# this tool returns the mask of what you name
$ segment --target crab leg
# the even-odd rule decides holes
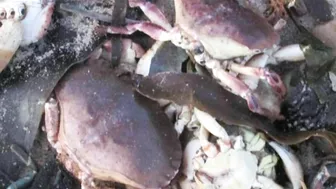
[[[166,30],[168,31],[172,29],[172,27],[168,20],[167,20],[165,16],[157,6],[152,3],[148,2],[144,0],[129,0],[129,3],[130,7],[139,7],[149,19],[152,22],[160,26]]]
[[[130,35],[137,31],[140,31],[152,37],[153,39],[161,41],[170,41],[171,39],[171,35],[169,31],[173,29],[169,22],[166,18],[164,14],[153,4],[149,2],[147,2],[143,0],[129,0],[129,3],[130,7],[137,7],[141,8],[145,15],[149,18],[150,22],[140,22],[129,24],[124,27],[117,27],[111,26],[107,27],[107,32],[113,34],[119,34]]]
[[[266,80],[273,89],[282,97],[286,94],[286,90],[285,86],[282,81],[280,77],[277,73],[271,71],[265,68],[255,67],[250,67],[237,64],[233,63],[232,63],[228,65],[228,69],[234,71],[234,72],[250,76],[258,77],[258,78]]]
[[[206,67],[212,71],[215,78],[220,80],[220,84],[225,87],[228,88],[233,93],[240,96],[246,100],[249,108],[252,112],[255,112],[264,115],[274,116],[272,115],[276,114],[272,112],[261,107],[261,104],[257,98],[253,93],[249,87],[242,81],[235,77],[229,73],[222,69],[218,61],[212,59],[212,60],[209,61],[205,63]]]
[[[161,41],[169,41],[171,40],[171,36],[169,32],[168,32],[160,26],[157,25],[149,22],[141,22],[137,23],[129,24],[127,26],[123,27],[108,26],[106,29],[107,34],[108,33],[115,34],[119,34],[130,35],[137,31],[140,31],[152,37],[153,39]]]
[[[253,112],[270,117],[274,117],[275,116],[279,118],[278,113],[273,110],[269,110],[263,107],[259,99],[254,95],[252,91],[247,84],[246,84],[241,80],[229,73],[223,68],[220,61],[211,58],[209,54],[204,51],[204,47],[198,42],[189,42],[186,49],[192,52],[195,60],[198,64],[203,65],[208,69],[212,71],[212,74],[215,79],[218,79],[220,84],[231,92],[244,98],[247,102],[249,109]],[[284,94],[286,92],[282,91],[285,87],[279,78],[281,78],[274,73],[267,77],[268,82],[273,84],[280,93],[280,94]],[[179,43],[178,42],[172,43],[183,44],[183,42]],[[276,85],[276,83],[281,83],[280,85]],[[278,81],[273,79],[278,79]],[[276,77],[273,76],[276,75]]]

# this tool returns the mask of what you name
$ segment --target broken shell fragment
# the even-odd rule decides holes
[[[206,174],[208,177],[213,178],[212,183],[219,188],[234,189],[238,188],[243,189],[250,189],[255,180],[255,176],[257,172],[258,167],[257,166],[257,160],[256,156],[247,151],[237,150],[230,150],[224,153],[220,153],[214,158],[208,159],[204,166],[197,172],[199,173]],[[244,174],[244,179],[239,178]]]
[[[242,129],[245,142],[247,143],[246,149],[250,151],[259,151],[264,148],[266,143],[265,140],[262,139],[260,135],[262,135],[259,133],[255,134],[250,131],[246,129]]]
[[[278,162],[278,156],[274,155],[268,155],[262,158],[259,164],[258,171],[259,174],[262,174],[271,178],[275,179],[275,175],[276,175],[274,167]]]

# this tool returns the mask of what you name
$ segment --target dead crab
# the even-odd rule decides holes
[[[286,93],[286,89],[279,75],[272,71],[266,68],[254,67],[250,67],[235,63],[233,60],[239,57],[245,57],[253,61],[259,61],[261,65],[271,62],[290,60],[296,61],[305,59],[299,45],[293,45],[279,49],[279,48],[272,49],[279,41],[279,36],[266,20],[252,11],[241,6],[234,0],[197,0],[193,1],[183,0],[174,0],[175,6],[175,24],[173,28],[163,14],[155,5],[144,0],[129,0],[130,7],[140,7],[152,22],[142,21],[128,24],[124,27],[107,26],[106,31],[113,34],[131,34],[137,31],[141,31],[147,34],[153,38],[160,41],[170,41],[176,45],[188,51],[197,63],[206,67],[219,82],[223,86],[246,100],[250,110],[274,118],[279,118],[279,107],[265,108],[262,99],[258,99],[251,88],[253,86],[249,86],[225,70],[230,70],[239,74],[247,75],[266,80],[281,100]],[[253,56],[264,52],[268,52],[257,58],[251,58]]]
[[[104,52],[112,49],[110,43],[106,43],[104,50],[100,49],[95,54],[87,63],[77,65],[66,74],[55,88],[56,100],[52,97],[45,107],[45,127],[49,141],[58,153],[58,157],[68,170],[81,181],[82,189],[94,187],[92,181],[113,181],[122,183],[135,188],[161,188],[169,184],[177,173],[181,163],[182,153],[181,147],[177,134],[168,118],[160,108],[158,104],[134,92],[127,78],[117,77],[108,61],[103,60],[104,55],[107,60],[111,54]],[[122,61],[132,60],[136,57],[141,56],[141,52],[135,52],[138,47],[135,43],[123,42],[134,49],[128,49],[121,57]],[[99,188],[106,187],[101,185],[95,185]],[[127,64],[135,63],[131,61]]]
[[[4,0],[0,2],[0,72],[4,69],[11,59],[15,53],[19,46],[28,45],[32,43],[36,42],[44,36],[48,27],[50,23],[54,8],[54,2],[43,0]]]

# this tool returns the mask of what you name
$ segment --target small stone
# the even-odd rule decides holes
[[[331,82],[331,86],[333,91],[336,91],[336,76],[333,72],[329,72],[329,78]]]

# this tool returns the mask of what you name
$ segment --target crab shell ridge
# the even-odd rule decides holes
[[[58,139],[62,146],[70,150],[75,156],[79,160],[79,164],[84,165],[89,170],[91,175],[96,179],[107,181],[117,181],[138,188],[160,188],[168,185],[176,174],[180,166],[182,157],[182,151],[178,136],[172,124],[157,103],[144,97],[133,91],[131,86],[126,81],[122,81],[111,72],[111,68],[97,64],[77,67],[62,79],[55,89],[56,96],[59,103],[61,115]]]
[[[280,38],[279,36],[265,18],[258,15],[252,11],[239,5],[237,1],[233,0],[195,0],[191,1],[187,0],[175,0],[176,18],[176,23],[186,34],[199,41],[200,41],[210,55],[217,59],[227,59],[240,56],[251,55],[271,47],[279,42]]]

